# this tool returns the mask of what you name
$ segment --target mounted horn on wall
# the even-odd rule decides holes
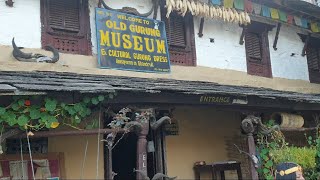
[[[54,63],[58,61],[59,59],[59,54],[58,50],[51,46],[45,46],[45,48],[53,53],[53,57],[49,57],[41,54],[27,53],[22,52],[21,49],[23,49],[22,47],[18,47],[15,43],[14,38],[12,40],[13,51],[12,53],[15,58],[20,61],[29,62],[39,62]]]
[[[141,14],[141,13],[137,11],[138,10],[132,7],[124,7],[121,9],[114,9],[108,6],[104,1],[105,0],[100,0],[101,3],[104,8],[109,10],[118,11],[124,13],[130,14],[143,17],[147,17],[151,15],[154,10],[156,11],[155,8],[156,10],[155,6],[156,8],[156,1],[158,0],[151,0],[152,2],[152,8],[146,13]]]

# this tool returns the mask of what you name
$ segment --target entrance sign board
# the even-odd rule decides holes
[[[169,55],[164,22],[123,13],[108,10],[99,8],[96,8],[96,28],[97,34],[98,56],[99,64],[101,68],[109,68],[150,72],[157,72],[166,73],[170,72],[170,64]]]

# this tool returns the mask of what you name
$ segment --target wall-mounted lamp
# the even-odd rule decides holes
[[[6,0],[5,3],[7,6],[12,7],[13,7],[14,2],[12,1],[14,0]]]

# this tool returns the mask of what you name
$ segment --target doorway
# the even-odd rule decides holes
[[[115,147],[112,151],[112,161],[113,171],[118,174],[114,177],[114,180],[135,180],[136,178],[136,172],[135,174],[134,170],[136,167],[137,142],[137,138],[136,134],[132,133],[129,133],[124,135],[124,136]],[[116,137],[115,142],[116,142],[121,138],[122,134],[120,134]]]

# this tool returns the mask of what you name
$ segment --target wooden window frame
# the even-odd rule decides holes
[[[37,160],[46,159],[56,161],[59,168],[58,177],[59,175],[60,179],[65,179],[66,177],[65,166],[65,162],[64,153],[60,152],[51,152],[53,153],[41,154],[33,154],[32,157],[33,160]],[[3,162],[14,161],[21,161],[21,155],[19,154],[14,155],[12,154],[3,154],[5,155],[0,155],[0,160],[1,166]],[[30,161],[30,157],[29,154],[24,154],[23,157],[24,161]],[[9,176],[5,176],[9,172],[3,172],[3,176],[1,177],[7,177]],[[28,179],[32,179],[31,175],[30,173]]]
[[[193,17],[189,12],[185,15],[184,20],[184,31],[186,39],[185,40],[186,44],[185,47],[179,47],[167,44],[169,45],[170,60],[171,64],[177,65],[188,66],[195,66],[197,65],[196,60],[196,52],[195,41],[194,26]],[[170,17],[168,19],[166,16],[167,11],[165,7],[165,1],[161,0],[160,4],[161,20],[165,22],[166,28],[170,30],[170,27],[166,27],[169,25]],[[170,16],[174,15],[175,13],[176,12],[171,12]],[[171,32],[167,32],[167,34],[169,33]],[[167,37],[167,39],[169,38],[171,37]]]
[[[316,38],[310,38],[307,45],[306,51],[306,55],[308,67],[309,79],[310,83],[315,83],[320,84],[320,42],[319,42],[320,40]],[[310,54],[310,49],[317,51],[317,56],[318,70],[315,70],[310,67],[310,63],[311,59]],[[306,39],[306,38],[306,36],[305,36],[302,37],[304,43]]]
[[[79,0],[80,6],[79,13],[79,22],[80,22],[79,26],[80,28],[78,33],[71,33],[55,31],[50,27],[49,20],[49,10],[48,6],[50,0],[41,0],[40,2],[41,20],[41,38],[42,48],[43,48],[48,45],[52,45],[58,49],[57,45],[51,40],[54,38],[62,39],[64,40],[77,41],[78,43],[77,47],[79,48],[78,52],[74,52],[68,51],[68,52],[59,50],[62,51],[60,52],[66,53],[86,55],[92,55],[91,33],[90,26],[89,10],[89,6],[88,1],[84,0]]]
[[[271,63],[269,46],[268,33],[274,27],[269,25],[257,22],[252,22],[252,24],[245,27],[245,42],[247,69],[247,73],[251,75],[260,76],[270,78],[272,78],[272,74]],[[246,37],[250,33],[258,34],[258,36],[260,36],[259,42],[260,40],[261,52],[261,60],[255,60],[251,57],[250,56],[248,50],[249,43]]]

